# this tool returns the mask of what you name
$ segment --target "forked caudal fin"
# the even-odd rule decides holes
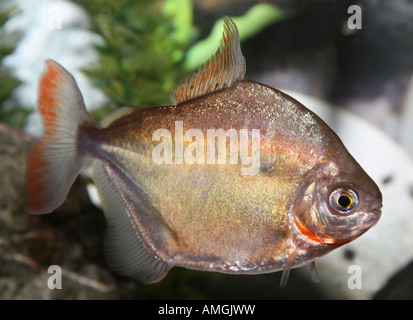
[[[27,158],[26,201],[25,210],[32,213],[47,213],[52,211],[64,201],[71,186],[86,160],[77,150],[79,126],[86,124],[94,126],[85,108],[82,96],[73,77],[61,66],[53,60],[47,60],[45,70],[40,79],[38,103],[38,109],[43,121],[44,131],[43,136],[30,151]]]

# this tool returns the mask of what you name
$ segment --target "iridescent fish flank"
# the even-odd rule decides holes
[[[243,79],[246,64],[241,52],[237,27],[230,18],[224,18],[224,37],[216,54],[195,73],[182,81],[171,95],[176,105],[143,109],[123,108],[105,117],[99,126],[93,123],[85,108],[82,96],[73,77],[55,61],[48,60],[40,81],[38,108],[43,120],[44,134],[28,155],[26,211],[33,213],[50,213],[64,201],[73,182],[85,164],[93,160],[93,174],[107,222],[106,255],[109,266],[117,273],[134,278],[144,283],[159,282],[173,266],[202,270],[241,274],[254,274],[284,270],[284,280],[290,269],[309,263],[360,236],[376,223],[381,215],[382,197],[378,187],[348,152],[336,134],[316,115],[288,95],[266,85]]]

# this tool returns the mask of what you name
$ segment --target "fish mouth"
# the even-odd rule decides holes
[[[378,216],[378,218],[380,218],[382,213],[382,210],[380,209],[376,209],[372,211],[372,214],[374,214]]]
[[[365,215],[362,220],[358,223],[359,230],[357,231],[353,234],[353,238],[346,242],[354,241],[352,240],[356,239],[362,235],[370,229],[377,224],[380,219],[382,211],[379,209],[375,209],[371,211],[369,211],[364,213]]]
[[[374,226],[379,221],[381,217],[382,211],[381,209],[375,209],[371,211],[370,212],[367,216],[367,218],[365,222],[368,227],[369,228]]]
[[[370,214],[378,216],[377,218],[379,219],[381,217],[382,211],[381,209],[376,209],[370,212],[372,213]]]

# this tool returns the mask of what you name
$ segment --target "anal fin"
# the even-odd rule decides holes
[[[101,161],[95,159],[94,166],[94,180],[98,190],[107,223],[107,231],[105,245],[105,254],[108,265],[115,273],[136,279],[144,283],[154,283],[160,281],[167,273],[170,267],[167,262],[158,257],[155,248],[146,242],[140,231],[134,215],[138,214],[136,205],[132,203],[131,192],[127,190],[126,183],[115,173],[111,172],[110,165],[103,165]],[[137,199],[140,195],[135,195]]]

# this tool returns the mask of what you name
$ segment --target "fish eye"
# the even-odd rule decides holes
[[[343,188],[341,187],[336,189],[330,194],[329,201],[330,207],[334,210],[340,213],[345,214],[352,214],[357,207],[359,202],[357,193],[349,188]]]

